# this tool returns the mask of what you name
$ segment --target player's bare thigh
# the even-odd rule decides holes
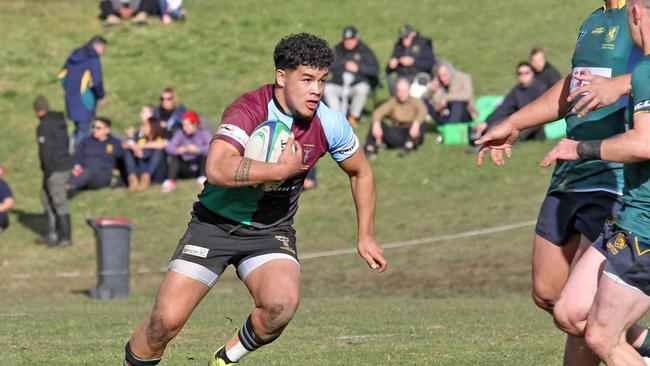
[[[548,311],[551,311],[561,292],[567,280],[573,259],[578,249],[580,241],[580,235],[572,235],[564,245],[560,246],[553,243],[536,233],[533,242],[532,268],[533,280],[533,288],[532,295],[535,302],[538,306]]]

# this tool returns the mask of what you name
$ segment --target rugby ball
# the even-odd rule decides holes
[[[244,156],[253,160],[268,163],[277,163],[291,133],[291,129],[283,123],[278,121],[266,121],[259,125],[251,134],[245,146]],[[282,185],[283,181],[277,181],[273,182],[269,182],[256,186],[263,191],[272,191]],[[293,148],[295,152],[295,144]]]

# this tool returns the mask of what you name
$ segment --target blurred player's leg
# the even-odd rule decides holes
[[[146,320],[136,329],[127,345],[126,356],[128,363],[133,366],[148,365],[154,365],[158,363],[168,342],[172,340],[180,331],[194,309],[210,289],[206,284],[179,273],[168,271],[162,282],[153,308]]]
[[[533,288],[532,295],[533,299],[537,305],[544,310],[551,312],[567,280],[571,264],[579,245],[580,235],[572,235],[565,245],[559,246],[553,243],[539,235],[535,234],[533,242]]]
[[[588,344],[608,366],[616,366],[620,365],[631,366],[645,366],[645,362],[641,356],[627,341],[626,333],[628,329],[636,323],[647,311],[650,307],[650,297],[626,284],[618,283],[604,273],[601,277],[595,301],[589,315],[586,328],[586,339]]]
[[[287,259],[275,259],[260,266],[245,276],[244,280],[255,302],[255,307],[240,330],[235,334],[227,344],[216,352],[211,359],[211,366],[218,366],[234,364],[247,354],[273,341],[278,338],[297,310],[299,304],[300,286],[300,268],[295,260]]]

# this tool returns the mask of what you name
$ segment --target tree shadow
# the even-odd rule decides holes
[[[16,215],[19,223],[26,228],[38,235],[41,235],[46,232],[47,228],[47,220],[46,215],[42,212],[37,213],[24,211],[20,209],[12,209],[11,212]]]

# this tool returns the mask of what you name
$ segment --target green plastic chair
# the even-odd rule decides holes
[[[566,122],[564,118],[559,120],[545,124],[544,127],[544,132],[547,139],[552,140],[560,139],[566,136]]]
[[[475,101],[475,105],[478,111],[478,118],[472,122],[460,123],[451,123],[438,126],[437,128],[443,138],[443,144],[469,144],[469,128],[477,125],[485,121],[485,120],[499,105],[502,101],[504,96],[494,96],[481,96]]]

